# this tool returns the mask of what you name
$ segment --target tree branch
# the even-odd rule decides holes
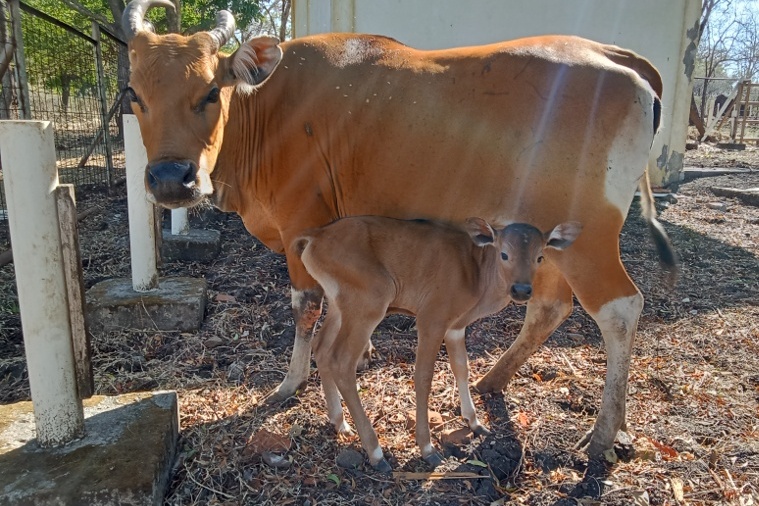
[[[98,13],[92,11],[88,9],[75,0],[62,0],[64,4],[68,6],[80,14],[88,18],[108,27],[111,27],[116,24],[114,21],[108,19],[104,16]]]

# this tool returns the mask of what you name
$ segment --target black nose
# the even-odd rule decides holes
[[[195,183],[196,170],[193,164],[187,161],[163,161],[150,166],[148,172],[148,184],[153,191],[163,186],[170,187],[180,187],[191,188]]]
[[[511,295],[514,300],[521,302],[525,302],[529,300],[532,294],[532,286],[529,284],[523,284],[520,283],[512,285],[511,290]]]

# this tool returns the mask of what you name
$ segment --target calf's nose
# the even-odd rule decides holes
[[[532,288],[531,284],[517,283],[512,285],[511,290],[511,295],[512,299],[518,302],[525,302],[529,300],[532,294]]]

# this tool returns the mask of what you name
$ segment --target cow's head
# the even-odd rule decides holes
[[[544,259],[544,252],[546,248],[562,250],[571,245],[579,235],[582,225],[578,222],[567,222],[558,225],[548,232],[544,233],[532,225],[521,223],[514,223],[500,229],[494,229],[486,222],[480,218],[469,218],[466,223],[466,228],[475,244],[482,247],[494,247],[499,258],[496,269],[497,283],[507,289],[511,299],[518,303],[525,303],[531,298],[533,280],[538,268]]]
[[[259,37],[245,43],[231,56],[220,54],[219,50],[235,32],[234,17],[227,11],[219,11],[214,30],[186,36],[176,34],[156,35],[144,18],[146,11],[153,6],[174,7],[170,0],[134,0],[127,5],[122,18],[122,24],[128,40],[131,71],[128,94],[139,123],[148,158],[145,179],[148,194],[158,204],[171,208],[195,205],[214,191],[211,177],[223,139],[233,90],[236,86],[244,92],[251,92],[268,78],[280,62],[282,54],[275,37]]]

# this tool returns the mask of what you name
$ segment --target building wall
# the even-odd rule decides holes
[[[422,49],[431,49],[480,44],[527,36],[545,34],[574,34],[631,49],[648,58],[661,72],[664,84],[662,128],[654,143],[651,158],[651,179],[654,186],[680,181],[687,129],[691,89],[690,79],[696,47],[694,41],[702,0],[471,0],[464,2],[456,0],[294,0],[293,25],[295,37],[332,31],[373,33],[390,36],[406,44]]]

